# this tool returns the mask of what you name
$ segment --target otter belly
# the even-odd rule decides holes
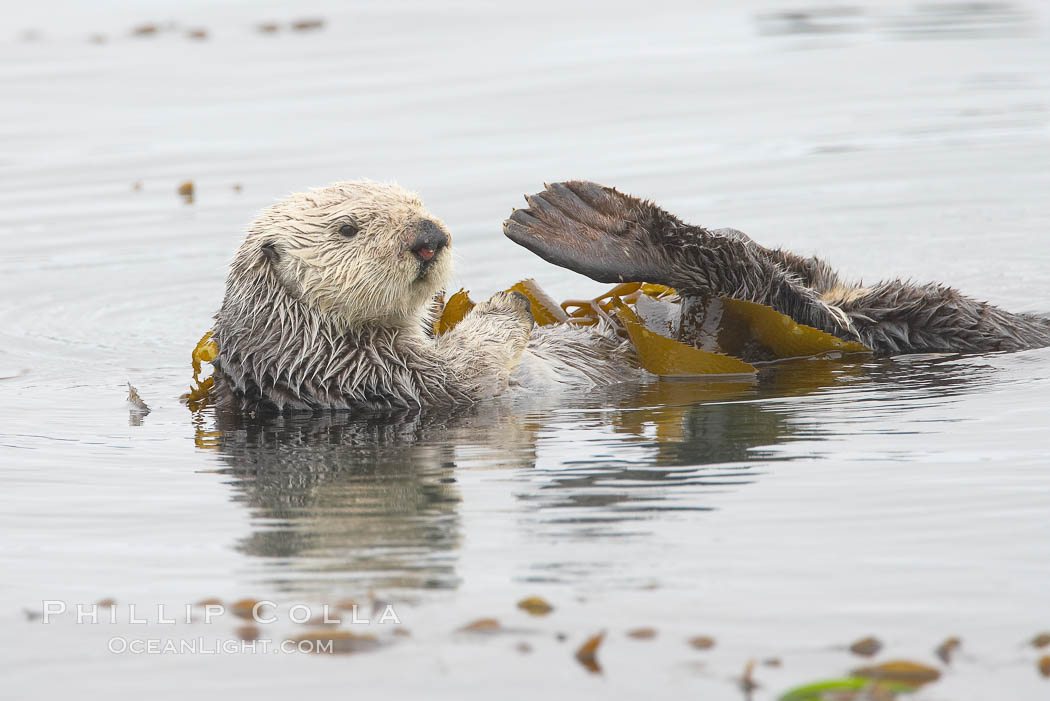
[[[547,389],[600,386],[637,380],[640,375],[636,357],[629,343],[619,337],[610,325],[576,326],[561,324],[553,326],[536,326],[517,366],[510,376],[510,386],[531,391]]]

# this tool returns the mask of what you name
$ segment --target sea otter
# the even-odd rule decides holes
[[[687,224],[654,204],[591,182],[571,181],[547,185],[544,191],[526,197],[528,208],[515,210],[503,226],[507,237],[549,261],[602,282],[646,281],[674,287],[682,297],[681,341],[690,342],[689,333],[700,326],[693,317],[703,309],[703,298],[725,296],[764,304],[803,323],[849,341],[858,341],[880,355],[905,353],[1013,351],[1050,345],[1050,318],[1008,312],[939,284],[917,285],[897,279],[868,286],[847,283],[823,260],[763,247],[733,228],[712,230]]]
[[[510,386],[595,385],[631,380],[640,374],[633,348],[608,325],[535,327],[527,298],[516,293],[499,293],[474,308],[456,328],[434,335],[435,297],[446,289],[451,275],[451,236],[443,223],[427,211],[418,196],[396,185],[354,180],[290,196],[267,209],[252,224],[230,267],[223,304],[216,317],[212,336],[217,345],[214,393],[219,406],[246,410],[389,409],[469,403],[501,394]],[[803,323],[850,340],[858,340],[878,352],[1013,350],[1050,344],[1050,319],[1011,314],[938,285],[918,287],[897,281],[866,288],[845,285],[824,261],[763,248],[738,231],[689,226],[654,205],[589,182],[557,183],[528,198],[529,208],[514,211],[503,227],[507,236],[550,261],[602,281],[647,281],[675,287],[681,297],[680,339],[687,341],[704,298],[722,295],[763,303]]]
[[[230,267],[223,303],[215,318],[212,338],[217,344],[214,395],[219,406],[242,410],[389,409],[468,403],[500,394],[512,383],[607,384],[630,375],[634,368],[630,346],[604,328],[534,328],[528,299],[521,294],[501,292],[475,307],[453,331],[433,336],[434,298],[448,286],[452,269],[451,237],[443,222],[428,212],[417,195],[393,184],[354,180],[290,196],[268,208],[252,224]]]

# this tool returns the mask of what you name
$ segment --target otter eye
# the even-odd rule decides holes
[[[340,226],[339,230],[339,234],[347,238],[351,238],[357,234],[359,230],[357,226],[351,223],[345,223]]]

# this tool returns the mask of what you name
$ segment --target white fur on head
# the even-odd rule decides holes
[[[233,264],[254,267],[261,262],[271,265],[282,286],[293,297],[343,329],[375,324],[387,327],[418,327],[427,303],[445,287],[451,275],[451,252],[448,245],[437,253],[425,275],[420,275],[420,261],[410,250],[424,221],[430,221],[448,235],[444,224],[426,210],[419,196],[395,184],[363,180],[338,183],[290,196],[266,209],[252,224]],[[358,232],[349,238],[340,232],[345,224],[355,226]]]

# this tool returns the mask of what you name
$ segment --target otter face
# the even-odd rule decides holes
[[[341,182],[290,197],[268,208],[252,226],[238,256],[244,255],[268,266],[286,292],[342,327],[356,327],[367,323],[389,326],[418,326],[425,306],[446,286],[451,274],[451,238],[443,222],[429,214],[418,196],[396,185],[364,181]]]

